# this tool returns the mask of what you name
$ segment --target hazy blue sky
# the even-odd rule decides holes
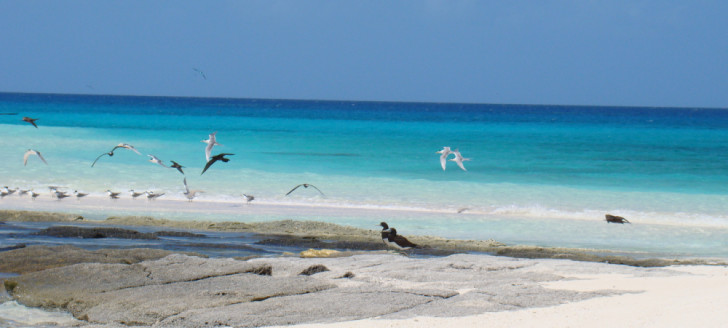
[[[464,1],[450,0],[410,1],[342,0],[320,1],[267,0],[255,1],[66,1],[0,0],[0,91],[265,98],[459,102],[494,103],[728,107],[728,1],[610,0],[540,1]],[[207,79],[193,69],[203,70]]]

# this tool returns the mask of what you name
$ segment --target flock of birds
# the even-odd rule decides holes
[[[214,164],[218,162],[228,163],[231,160],[225,156],[231,156],[236,155],[231,153],[220,153],[212,156],[212,150],[214,146],[221,146],[216,139],[216,132],[209,134],[208,139],[200,141],[206,144],[205,149],[205,155],[206,163],[200,175],[203,175]],[[91,167],[95,166],[99,160],[106,156],[113,157],[116,151],[120,149],[125,149],[134,152],[139,155],[143,155],[134,146],[127,143],[119,143],[109,151],[101,154],[92,162]],[[165,168],[171,169],[175,169],[183,175],[185,175],[184,166],[173,160],[169,160],[171,164],[167,165],[155,155],[148,154],[149,162],[157,164]],[[39,194],[31,190],[23,190],[18,188],[12,189],[5,185],[0,191],[0,199],[12,194],[17,191],[19,196],[30,195],[34,200]],[[151,191],[137,192],[133,190],[129,190],[129,194],[133,200],[142,195],[146,195],[148,200],[154,200],[166,194]],[[64,187],[54,186],[49,186],[51,196],[59,200],[72,196],[68,192],[60,190]],[[190,190],[185,176],[183,179],[184,190],[183,194],[190,202],[199,194],[205,192],[201,190]],[[43,163],[48,164],[41,152],[33,149],[29,149],[24,153],[23,160],[24,166],[27,166],[28,160],[30,156],[37,156]],[[320,194],[325,197],[324,193],[318,188],[311,184],[303,183],[293,187],[285,196],[289,195],[299,188],[313,188]],[[107,195],[113,200],[120,198],[121,192],[106,190]],[[38,118],[23,117],[22,120],[38,128],[36,122]],[[74,190],[73,195],[78,199],[85,197],[89,194]],[[242,194],[248,204],[255,199],[254,195]]]

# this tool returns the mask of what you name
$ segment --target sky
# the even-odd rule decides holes
[[[419,1],[377,0],[310,0],[210,1],[0,0],[0,92],[62,93],[251,98],[527,104],[699,107],[728,107],[728,1],[614,0],[508,0],[423,0]]]

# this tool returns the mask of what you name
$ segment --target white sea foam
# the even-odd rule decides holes
[[[69,313],[60,311],[49,311],[36,308],[31,308],[20,304],[15,301],[8,301],[0,304],[0,324],[4,319],[9,328],[24,327],[31,325],[34,327],[46,327],[69,326],[75,326],[81,322],[77,320]]]

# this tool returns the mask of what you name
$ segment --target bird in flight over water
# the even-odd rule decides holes
[[[231,159],[223,157],[229,155],[233,155],[235,154],[226,153],[222,153],[212,157],[207,163],[204,168],[201,174],[201,175],[205,173],[206,170],[213,164],[218,161],[227,162]]]
[[[39,152],[35,150],[29,149],[25,152],[24,157],[24,166],[28,164],[27,163],[29,156],[33,155],[37,155],[46,165],[48,164],[40,152]]]
[[[462,170],[467,171],[463,164],[464,161],[470,161],[470,158],[465,158],[460,154],[459,150],[456,149],[456,150],[452,152],[455,156],[455,158],[449,159],[449,161],[453,161],[457,163],[457,164]]]
[[[196,68],[192,68],[192,69],[200,74],[203,78],[204,79],[206,80],[207,79],[206,76],[203,71],[200,70]]]
[[[445,169],[446,171],[446,166],[447,158],[452,152],[450,148],[451,147],[443,147],[443,149],[437,152],[435,152],[441,154],[440,159],[441,166],[444,172]]]
[[[176,162],[172,160],[169,161],[173,164],[169,167],[177,169],[178,171],[184,175],[184,171],[181,169],[185,167]]]
[[[214,132],[210,134],[209,135],[209,139],[200,141],[207,144],[205,151],[206,161],[210,162],[210,159],[211,151],[214,145],[222,146],[222,145],[216,142],[216,133],[218,132]]]
[[[324,193],[316,187],[314,185],[305,183],[304,184],[300,184],[296,186],[288,192],[285,196],[287,196],[300,187],[308,188],[311,187],[317,190],[321,195],[325,197]]]
[[[38,119],[34,119],[29,117],[23,117],[22,120],[31,124],[35,127],[38,128],[38,127],[35,122]]]

